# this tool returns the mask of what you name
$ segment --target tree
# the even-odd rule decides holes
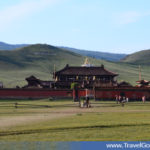
[[[71,89],[78,89],[79,85],[77,82],[73,82],[72,84],[71,82]]]

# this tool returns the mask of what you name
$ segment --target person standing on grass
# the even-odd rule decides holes
[[[145,103],[146,97],[144,96],[142,96],[142,100],[144,104]]]
[[[89,97],[87,95],[86,100],[86,107],[89,108]]]
[[[122,97],[119,95],[118,100],[120,104],[122,100]]]
[[[119,102],[119,96],[117,95],[115,95],[116,99],[116,103],[118,104]]]

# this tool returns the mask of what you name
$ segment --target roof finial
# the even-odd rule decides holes
[[[86,57],[83,65],[81,66],[85,67],[89,67],[94,66],[90,64],[87,57]]]
[[[89,64],[88,59],[86,56],[84,64],[85,65]]]

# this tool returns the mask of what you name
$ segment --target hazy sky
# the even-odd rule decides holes
[[[58,46],[65,46],[83,49],[119,53],[130,53],[144,49],[150,49],[150,0],[0,0],[0,41],[13,44],[20,44],[25,43],[30,44],[41,43],[45,43]]]

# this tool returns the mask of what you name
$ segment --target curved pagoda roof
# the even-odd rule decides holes
[[[103,76],[115,76],[119,75],[115,73],[107,70],[104,68],[104,65],[98,66],[83,67],[77,66],[69,66],[67,63],[66,67],[65,67],[59,71],[55,72],[55,75],[79,75],[94,76],[100,76],[98,75]]]

